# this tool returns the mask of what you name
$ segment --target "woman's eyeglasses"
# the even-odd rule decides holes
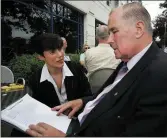
[[[90,49],[90,47],[85,47],[85,49]]]

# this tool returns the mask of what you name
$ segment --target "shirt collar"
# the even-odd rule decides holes
[[[51,79],[52,81],[52,77],[49,72],[46,64],[45,64],[42,69],[40,81],[40,83],[46,80],[50,81]],[[67,76],[73,76],[72,72],[70,70],[64,61],[63,72],[63,79]]]
[[[102,46],[106,46],[109,47],[107,46],[112,47],[108,44],[104,43],[100,43],[97,45],[101,47]]]
[[[69,56],[65,55],[64,57],[64,61],[71,61]]]
[[[152,44],[152,42],[141,51],[127,62],[128,71],[129,70],[131,70],[136,63],[140,60],[150,47]]]
[[[73,76],[73,74],[70,70],[65,62],[64,63],[63,70],[63,74],[66,76]]]
[[[46,80],[50,80],[51,75],[50,74],[48,70],[47,65],[45,64],[42,69],[41,75],[40,82],[42,82]]]

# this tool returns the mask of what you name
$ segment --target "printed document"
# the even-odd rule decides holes
[[[65,133],[66,133],[71,121],[66,115],[62,115],[58,116],[56,114],[58,113],[55,111],[51,111],[51,108],[40,102],[36,100],[27,94],[25,96],[9,106],[1,112],[1,119],[19,128],[24,131],[26,131],[27,130],[29,125],[32,124],[36,124],[40,122],[43,122],[48,124],[60,130]]]

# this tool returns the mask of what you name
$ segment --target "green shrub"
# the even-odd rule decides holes
[[[11,61],[10,59],[9,65],[8,65],[10,69],[11,69],[14,74],[14,76],[15,80],[20,77],[22,77],[27,81],[34,71],[38,69],[43,67],[44,63],[44,62],[37,59],[37,54],[29,55],[31,54],[24,54],[21,56],[17,56],[17,57],[12,59]],[[72,62],[79,63],[79,54],[67,54],[70,58]]]
[[[39,60],[36,58],[37,54],[30,55],[28,54],[24,54],[21,56],[16,56],[18,57],[11,59],[13,60],[10,60],[9,64],[9,68],[11,69],[14,74],[14,76],[15,80],[20,77],[22,77],[27,81],[32,74],[34,70],[39,69],[37,68],[42,68],[42,67],[44,64],[44,62]]]
[[[70,58],[72,62],[79,63],[79,61],[80,55],[78,54],[67,54]]]

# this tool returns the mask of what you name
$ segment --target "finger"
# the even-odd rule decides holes
[[[79,109],[75,108],[69,113],[68,117],[71,119],[78,110]]]
[[[61,108],[61,104],[60,106],[56,106],[50,109],[53,111],[56,111],[60,109]]]
[[[41,122],[37,124],[37,128],[38,126],[40,130],[41,128],[42,132],[43,132],[47,130],[48,128],[46,123]]]
[[[63,114],[68,116],[69,114],[72,110],[72,108],[70,108],[66,109],[63,113]]]
[[[70,105],[69,104],[62,106],[62,108],[58,111],[57,115],[59,115],[69,108],[70,108]]]
[[[42,127],[38,125],[30,125],[29,128],[34,131],[38,133],[42,134],[46,133],[44,132],[47,130]]]
[[[53,127],[45,123],[41,122],[39,123],[38,124],[38,125],[46,130],[47,130],[51,127]]]
[[[33,130],[29,129],[27,129],[26,132],[28,134],[31,136],[36,137],[41,137],[43,135],[41,134],[40,134],[37,132]]]

